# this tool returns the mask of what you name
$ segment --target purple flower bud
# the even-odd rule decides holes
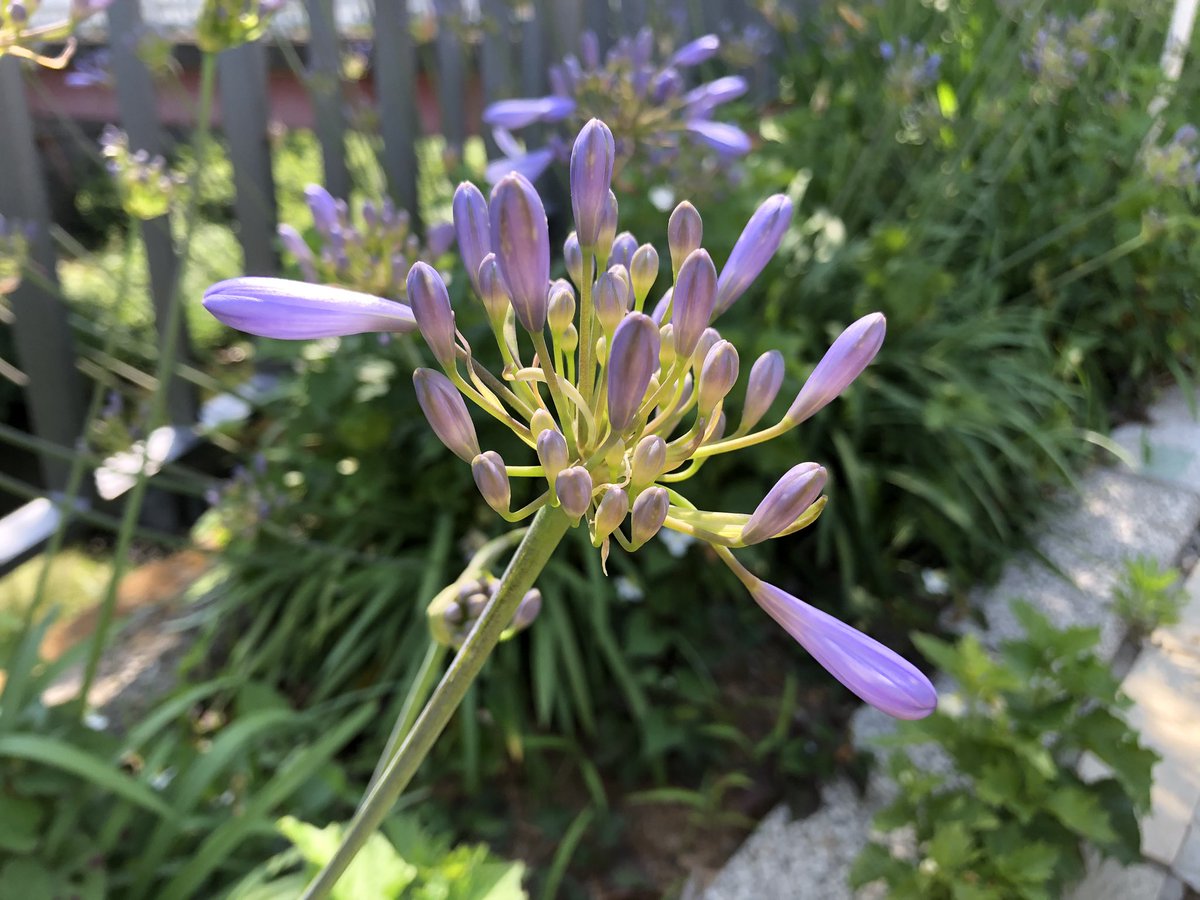
[[[511,301],[507,286],[501,273],[499,262],[494,253],[488,253],[481,262],[477,276],[479,295],[490,319],[497,321],[503,321]]]
[[[666,315],[671,306],[673,298],[673,287],[669,287],[664,293],[655,305],[652,311],[652,317],[655,322],[661,326]],[[663,327],[671,327],[669,324]]]
[[[451,308],[447,289],[439,274],[428,264],[419,261],[411,267],[406,280],[407,296],[422,336],[437,360],[446,369],[452,368],[455,364],[455,318]]]
[[[666,442],[661,436],[652,434],[644,436],[635,447],[631,463],[631,484],[635,489],[653,483],[662,473],[666,466],[667,454]]]
[[[543,468],[548,483],[554,484],[558,476],[567,466],[569,462],[568,448],[565,439],[561,433],[555,429],[546,429],[539,432],[536,439],[536,448],[539,461]]]
[[[635,550],[656,534],[662,528],[669,510],[669,496],[665,487],[654,485],[643,490],[634,502],[631,514],[631,544]]]
[[[463,398],[452,382],[443,374],[432,369],[418,368],[413,372],[413,380],[418,402],[428,422],[436,435],[446,447],[466,462],[471,463],[480,453],[476,432]]]
[[[583,257],[577,234],[571,231],[564,243],[564,262],[569,276],[577,287],[581,286],[584,278],[583,269]]]
[[[224,324],[253,335],[278,339],[299,340],[374,332],[411,332],[417,327],[412,310],[406,305],[355,291],[291,280],[261,277],[239,277],[216,283],[206,290],[203,301],[205,308]]]
[[[872,361],[882,345],[886,331],[886,320],[882,313],[872,313],[858,320],[845,329],[834,342],[809,377],[784,418],[793,424],[798,424],[806,420],[842,393]]]
[[[495,184],[510,174],[519,174],[531,182],[536,181],[556,158],[555,150],[551,148],[541,148],[527,153],[506,157],[489,163],[485,171],[485,177],[489,183]]]
[[[792,213],[792,203],[785,195],[777,194],[764,201],[754,213],[743,230],[719,276],[716,315],[723,313],[740,297],[759,275],[776,252],[790,224]]]
[[[455,226],[451,223],[442,222],[428,228],[426,236],[426,244],[429,257],[435,260],[447,253],[454,243],[456,235]]]
[[[615,266],[602,274],[596,285],[594,300],[597,317],[605,334],[610,336],[626,314],[631,296],[631,291],[623,268]]]
[[[762,354],[755,362],[750,373],[746,390],[746,397],[739,431],[747,432],[762,419],[779,393],[785,372],[785,366],[782,354],[775,349]]]
[[[687,131],[723,155],[730,156],[739,156],[747,154],[751,148],[750,138],[743,130],[731,124],[700,119],[692,119],[686,123],[685,127]]]
[[[698,412],[700,416],[707,417],[731,390],[737,379],[739,367],[739,359],[735,346],[728,341],[722,340],[714,344],[706,355],[699,378],[698,395]]]
[[[657,278],[659,269],[659,256],[653,245],[647,243],[642,245],[635,250],[629,265],[632,285],[639,311]]]
[[[672,56],[669,65],[684,67],[692,67],[703,63],[710,59],[720,50],[720,40],[715,34],[708,34],[694,40],[683,46]]]
[[[542,593],[535,588],[527,592],[521,601],[513,617],[510,627],[513,631],[520,631],[529,627],[536,619],[540,612],[542,605]]]
[[[484,499],[493,510],[503,515],[509,512],[511,497],[510,482],[503,460],[496,451],[489,450],[475,457],[471,462],[472,474],[476,485]]]
[[[689,201],[683,201],[673,211],[668,222],[667,236],[672,262],[673,277],[677,276],[684,260],[694,251],[700,248],[703,234],[703,227],[700,215],[694,206]]]
[[[676,353],[689,358],[697,346],[701,336],[710,323],[715,307],[718,280],[715,267],[708,253],[703,249],[696,249],[688,255],[679,269],[673,291],[673,309],[671,323],[674,327]]]
[[[621,525],[629,511],[629,503],[628,496],[625,490],[619,487],[609,487],[606,491],[597,507],[594,518],[595,534],[596,541],[602,541]]]
[[[311,249],[296,229],[289,224],[280,224],[277,231],[284,249],[299,262],[311,262],[313,258]]]
[[[552,334],[561,335],[572,326],[576,310],[576,302],[574,292],[566,281],[560,279],[551,286],[548,307],[548,321]]]
[[[532,333],[541,333],[545,324],[550,268],[550,252],[547,220],[542,201],[530,182],[523,176],[514,173],[503,177],[493,190],[490,204],[492,240],[517,318],[525,329]]]
[[[571,466],[561,471],[555,480],[555,491],[562,510],[574,523],[586,513],[590,505],[593,485],[592,479],[587,469],[582,466]]]
[[[697,373],[701,370],[709,352],[721,338],[719,332],[714,328],[710,328],[705,329],[692,355],[691,366]]]
[[[484,123],[490,126],[513,130],[522,128],[536,122],[554,122],[563,120],[575,111],[575,101],[568,97],[552,95],[540,98],[503,100],[491,104],[484,110],[482,118]]]
[[[674,327],[670,323],[660,327],[660,338],[659,367],[661,372],[666,372],[674,362],[677,356],[675,345]]]
[[[791,526],[815,501],[824,488],[828,475],[824,468],[813,462],[806,462],[793,467],[775,484],[760,503],[742,530],[741,541],[749,546],[777,536]]]
[[[458,246],[465,268],[477,292],[479,291],[478,272],[484,257],[492,251],[490,223],[486,199],[476,186],[468,182],[462,182],[456,190],[453,199],[453,220]]]
[[[631,232],[625,231],[618,235],[614,241],[612,252],[609,259],[609,266],[619,265],[629,270],[631,266],[633,256],[638,248],[638,242]]]
[[[659,347],[659,330],[650,317],[640,313],[629,313],[617,326],[613,335],[607,364],[608,382],[608,414],[611,427],[616,432],[621,432],[630,426],[643,400],[651,378],[657,367]]]
[[[606,203],[610,191],[615,155],[614,137],[606,124],[594,117],[584,125],[573,146],[570,163],[570,190],[578,240],[583,247],[594,247],[601,235]]]
[[[829,672],[846,687],[867,703],[894,717],[904,719],[920,719],[933,712],[937,704],[937,694],[932,684],[917,668],[869,636],[772,585],[760,581],[750,590],[755,601]]]
[[[305,189],[305,197],[313,218],[315,227],[323,236],[329,236],[339,228],[339,213],[337,202],[323,186],[310,183]]]
[[[618,221],[618,205],[616,195],[610,190],[604,209],[599,232],[595,247],[596,255],[602,266],[606,262],[610,254],[615,239]]]
[[[651,81],[649,87],[649,92],[655,104],[661,104],[668,99],[679,94],[683,86],[683,79],[677,69],[669,67],[658,72]]]
[[[700,86],[689,92],[684,96],[684,103],[691,108],[694,114],[704,115],[717,106],[735,99],[745,94],[749,87],[746,79],[740,76],[726,76]]]
[[[598,69],[600,63],[600,50],[599,43],[596,33],[588,29],[582,34],[580,42],[582,60],[585,67],[590,70]]]

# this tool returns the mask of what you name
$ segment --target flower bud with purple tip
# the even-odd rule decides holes
[[[626,491],[620,487],[609,487],[598,504],[594,519],[596,545],[609,537],[622,523],[628,514],[630,506]]]
[[[540,590],[533,588],[524,595],[513,617],[510,627],[514,633],[525,629],[532,625],[540,613],[543,600]]]
[[[631,295],[624,268],[614,267],[602,274],[596,285],[594,300],[597,317],[605,334],[610,335],[622,320],[626,313]]]
[[[306,187],[304,192],[316,229],[323,235],[327,237],[338,229],[340,216],[336,200],[322,185],[311,184]]]
[[[657,367],[659,347],[659,330],[650,317],[640,313],[629,313],[614,330],[608,361],[608,412],[610,425],[615,432],[622,432],[630,426],[645,396],[651,377]]]
[[[560,121],[574,113],[576,103],[571,98],[552,95],[533,99],[514,99],[499,101],[488,106],[483,115],[483,121],[490,126],[511,130],[519,129],[538,122],[549,122]]]
[[[561,509],[573,521],[578,521],[587,511],[591,504],[593,482],[588,470],[582,466],[571,466],[561,471],[555,480],[555,490]]]
[[[573,292],[569,284],[560,279],[551,286],[548,307],[547,319],[551,332],[555,335],[560,335],[573,325],[576,309],[576,300]]]
[[[828,671],[847,688],[867,703],[887,714],[900,719],[921,719],[932,713],[937,707],[937,693],[930,681],[916,667],[874,639],[816,608],[774,586],[756,579],[750,590],[757,603]]]
[[[781,388],[785,372],[785,366],[782,354],[775,349],[764,353],[753,364],[748,381],[739,432],[746,433],[761,420],[776,398]]]
[[[699,213],[690,202],[683,201],[674,210],[668,220],[667,237],[672,263],[673,277],[677,277],[680,268],[689,254],[700,248],[703,235],[703,224]]]
[[[666,466],[667,458],[666,442],[659,435],[651,434],[641,438],[635,447],[631,462],[630,475],[631,488],[637,489],[653,483],[663,472]]]
[[[669,496],[666,488],[659,485],[654,485],[642,491],[634,502],[631,514],[631,545],[636,550],[661,530],[669,511]]]
[[[452,382],[443,374],[432,369],[418,368],[413,372],[413,382],[419,405],[432,429],[445,446],[466,462],[471,463],[480,453],[476,432],[462,396]]]
[[[564,243],[564,261],[568,275],[577,288],[582,286],[584,277],[583,266],[583,255],[576,232],[570,232]]]
[[[632,233],[626,231],[618,234],[613,243],[613,248],[609,260],[609,266],[623,266],[627,271],[631,269],[633,255],[639,247],[637,241]]]
[[[573,146],[570,164],[570,190],[578,240],[583,248],[595,247],[601,237],[607,201],[609,196],[615,158],[615,145],[612,133],[602,121],[593,118],[583,126]]]
[[[605,204],[595,245],[596,257],[601,265],[606,265],[617,233],[618,213],[618,203],[615,194],[610,190]]]
[[[503,460],[496,451],[490,450],[475,457],[471,464],[473,479],[483,498],[493,510],[502,515],[507,515],[510,507],[511,495],[510,481]]]
[[[751,138],[741,129],[734,125],[723,122],[716,122],[705,119],[693,119],[686,124],[686,130],[704,143],[726,156],[742,156],[751,150]]]
[[[716,315],[723,313],[738,299],[759,275],[776,252],[790,224],[793,210],[792,203],[785,195],[778,194],[769,198],[759,206],[746,225],[721,272],[716,305]]]
[[[652,245],[647,243],[637,248],[632,257],[629,268],[633,290],[636,302],[636,308],[640,311],[657,278],[660,264],[658,252]]]
[[[555,429],[547,429],[539,432],[536,438],[536,449],[539,460],[549,484],[555,484],[557,477],[567,466],[569,462],[568,448],[565,439],[561,433]]]
[[[872,361],[881,347],[886,333],[886,320],[882,313],[872,313],[858,320],[845,329],[834,342],[810,375],[785,416],[786,420],[794,425],[806,420],[842,393]]]
[[[792,525],[816,500],[824,488],[828,475],[824,468],[813,462],[804,462],[790,469],[770,490],[759,504],[741,532],[741,541],[748,545],[759,543],[779,535]]]
[[[477,276],[479,296],[490,319],[496,322],[503,322],[512,301],[500,269],[499,261],[494,253],[488,253],[481,262]]]
[[[444,368],[449,369],[455,366],[456,353],[454,316],[446,287],[437,271],[424,262],[417,262],[411,267],[406,280],[407,295],[422,336],[437,360]]]
[[[712,346],[706,355],[701,371],[698,388],[698,413],[706,418],[728,394],[737,380],[739,365],[738,354],[733,344],[725,340],[720,340]]]
[[[717,273],[710,256],[705,249],[696,249],[689,254],[679,269],[673,291],[673,309],[671,323],[674,328],[676,352],[688,358],[695,349],[703,333],[710,323],[715,307],[717,287]]]
[[[210,313],[226,325],[257,336],[289,340],[304,340],[376,332],[410,332],[416,329],[416,322],[410,307],[393,301],[345,289],[283,279],[249,276],[230,279],[212,285],[204,294],[203,304]]]
[[[492,241],[517,319],[529,333],[540,333],[545,326],[550,269],[550,253],[547,218],[541,199],[527,178],[517,173],[511,173],[500,180],[493,190],[490,205],[490,218]]]
[[[483,260],[492,250],[490,224],[487,201],[477,187],[469,182],[463,182],[456,188],[452,206],[454,230],[457,238],[458,248],[468,275],[477,292],[479,292],[478,271]]]

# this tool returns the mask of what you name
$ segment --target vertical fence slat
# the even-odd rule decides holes
[[[152,155],[165,152],[165,137],[157,117],[156,95],[150,74],[137,55],[137,36],[143,32],[139,0],[115,0],[108,10],[109,33],[115,37],[111,42],[112,66],[115,77],[118,108],[122,127],[128,135],[131,149],[143,149]],[[160,341],[163,339],[179,266],[169,226],[169,217],[163,216],[143,223],[142,234],[150,275],[150,287]],[[189,424],[194,423],[197,405],[195,387],[174,376],[169,387],[168,412],[172,424]],[[186,324],[181,317],[176,359],[181,364],[191,359]]]
[[[494,101],[514,96],[512,77],[512,55],[510,7],[506,0],[483,0],[481,8],[483,19],[481,23],[480,70],[485,106]],[[489,129],[484,128],[484,136],[489,159],[499,154]]]
[[[13,329],[18,363],[29,380],[25,392],[34,434],[64,447],[73,447],[84,426],[81,380],[75,365],[75,353],[65,305],[59,296],[26,278],[10,297],[15,319]],[[12,57],[0,58],[0,108],[5,122],[0,130],[0,156],[6,169],[0,180],[0,213],[33,224],[37,230],[31,245],[31,260],[51,281],[55,280],[54,255],[49,235],[49,208],[25,94],[20,62]],[[40,463],[47,488],[61,491],[66,485],[70,464],[65,460],[42,457]]]
[[[596,35],[601,53],[605,53],[613,42],[613,17],[608,0],[591,0],[584,5],[583,16],[583,27]]]
[[[538,17],[544,22],[549,23],[549,27],[543,28],[543,45],[547,57],[554,60],[559,60],[568,53],[579,54],[580,38],[583,28],[583,17],[582,0],[538,0]]]
[[[519,28],[520,76],[521,95],[526,96],[538,96],[545,92],[547,64],[543,49],[546,36],[551,30],[544,27],[544,4],[539,4],[537,11],[527,7]],[[552,52],[549,58],[556,63],[567,51],[566,47],[560,47],[557,53]]]
[[[375,0],[374,24],[375,38],[375,83],[383,144],[383,164],[389,191],[397,205],[408,210],[415,220],[418,216],[416,140],[418,136],[416,99],[417,89],[417,62],[411,38],[407,0]]]
[[[443,0],[438,6],[439,18],[436,42],[437,76],[437,89],[442,133],[447,145],[447,150],[460,157],[465,136],[465,71],[464,56],[465,48],[459,34],[462,13],[461,4],[454,0]]]
[[[349,195],[351,184],[346,160],[344,107],[342,94],[338,35],[334,18],[332,0],[304,0],[309,22],[308,69],[309,91],[314,113],[317,136],[322,149],[325,187],[336,197],[345,198]]]
[[[620,25],[619,32],[623,34],[634,35],[647,23],[647,5],[646,0],[621,0],[618,21]]]
[[[229,146],[235,185],[235,210],[238,222],[238,237],[244,253],[244,268],[247,275],[272,275],[278,271],[278,260],[275,248],[277,210],[268,130],[269,108],[267,89],[267,51],[263,42],[254,42],[222,52],[218,60],[222,128]]]

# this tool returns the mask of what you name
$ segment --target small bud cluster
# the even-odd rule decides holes
[[[306,188],[305,195],[312,217],[317,249],[313,250],[297,228],[282,223],[278,229],[281,246],[295,261],[305,281],[321,284],[335,284],[381,296],[402,298],[405,294],[405,280],[411,264],[418,260],[435,262],[447,253],[453,243],[454,231],[449,223],[431,227],[424,245],[413,230],[408,211],[397,209],[387,197],[380,204],[364,199],[354,215],[345,200],[335,199],[323,186],[313,184]]]
[[[45,25],[32,26],[31,21],[40,6],[39,0],[0,0],[0,56],[8,55],[29,60],[48,68],[60,69],[66,66],[73,55],[76,45],[72,34],[78,24],[93,15],[106,9],[113,0],[72,0],[66,19]],[[62,44],[63,48],[57,57],[45,57],[36,48],[45,44]]]
[[[1103,10],[1094,10],[1080,18],[1070,17],[1047,16],[1044,25],[1034,34],[1032,47],[1021,55],[1024,66],[1037,80],[1036,93],[1041,99],[1053,101],[1063,92],[1073,87],[1099,51],[1113,47],[1116,39],[1107,31],[1111,21],[1111,14]]]
[[[618,172],[635,158],[650,178],[669,172],[672,184],[681,181],[680,165],[697,166],[709,177],[750,150],[750,138],[738,127],[712,119],[717,107],[743,95],[748,88],[744,78],[729,75],[688,90],[685,71],[714,58],[722,45],[717,35],[704,35],[663,58],[658,58],[655,36],[647,27],[633,37],[622,37],[602,60],[596,35],[589,32],[582,37],[580,56],[570,55],[549,70],[552,94],[544,98],[505,100],[491,104],[484,112],[484,122],[493,127],[495,140],[504,156],[488,166],[488,180],[493,183],[512,170],[534,182],[549,165],[569,163],[572,149],[569,137],[559,134],[551,137],[545,146],[535,149],[522,148],[511,133],[536,123],[552,125],[561,123],[571,136],[593,116],[610,124],[616,136],[614,163]],[[592,223],[580,223],[583,234]]]
[[[1192,124],[1185,124],[1179,128],[1166,144],[1148,148],[1143,159],[1146,173],[1155,184],[1180,189],[1195,188],[1200,182],[1200,133]]]
[[[460,647],[500,587],[500,580],[490,573],[485,573],[477,577],[466,575],[440,592],[430,604],[427,611],[431,632],[436,641],[452,648]],[[501,639],[506,639],[527,628],[536,620],[542,605],[542,594],[535,587],[525,594]]]
[[[196,23],[196,44],[202,52],[215,53],[251,42],[263,36],[269,24],[270,17],[283,6],[284,0],[205,0]]]
[[[480,363],[458,328],[442,276],[425,262],[413,263],[406,280],[407,305],[338,289],[266,279],[235,279],[210,288],[204,303],[219,319],[253,333],[281,337],[310,337],[375,330],[419,330],[438,366],[414,371],[416,398],[436,437],[468,465],[484,501],[507,521],[517,522],[548,506],[584,528],[605,560],[612,542],[633,553],[665,527],[709,544],[761,606],[851,690],[896,716],[927,716],[937,701],[932,686],[915,668],[865,635],[753,576],[731,550],[795,533],[815,521],[825,504],[826,469],[805,461],[786,471],[750,514],[701,510],[676,489],[711,457],[772,440],[813,416],[846,389],[874,358],[884,339],[885,320],[878,312],[853,322],[833,343],[778,422],[760,428],[783,383],[783,358],[776,352],[765,353],[752,365],[740,420],[726,412],[742,368],[738,350],[713,326],[767,266],[791,224],[792,203],[782,194],[769,198],[756,210],[720,271],[703,245],[703,219],[691,203],[680,203],[668,221],[671,285],[664,288],[658,252],[618,227],[618,203],[610,187],[617,146],[608,126],[595,118],[584,125],[572,148],[570,182],[576,227],[563,248],[569,279],[552,280],[547,213],[529,178],[515,171],[500,177],[487,199],[472,183],[460,184],[453,201],[454,225],[464,265],[489,321],[504,368],[497,375]],[[511,466],[495,448],[481,449],[467,401],[510,428],[530,462]],[[533,500],[514,510],[512,479],[532,481]],[[452,616],[468,622],[474,588],[458,604]]]
[[[143,149],[131,152],[126,133],[108,125],[101,136],[101,152],[106,161],[106,166],[115,179],[122,206],[126,213],[139,219],[150,220],[167,214],[180,188],[187,181],[183,175],[169,170],[162,155],[151,156]]]
[[[20,284],[29,256],[29,248],[33,233],[32,225],[8,219],[0,214],[0,296],[12,293]]]

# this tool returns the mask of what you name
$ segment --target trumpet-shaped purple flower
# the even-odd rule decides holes
[[[204,294],[203,304],[208,311],[226,325],[257,336],[290,340],[302,340],[376,332],[410,333],[417,328],[411,308],[403,304],[350,290],[283,279],[262,277],[239,277],[213,284]]]

